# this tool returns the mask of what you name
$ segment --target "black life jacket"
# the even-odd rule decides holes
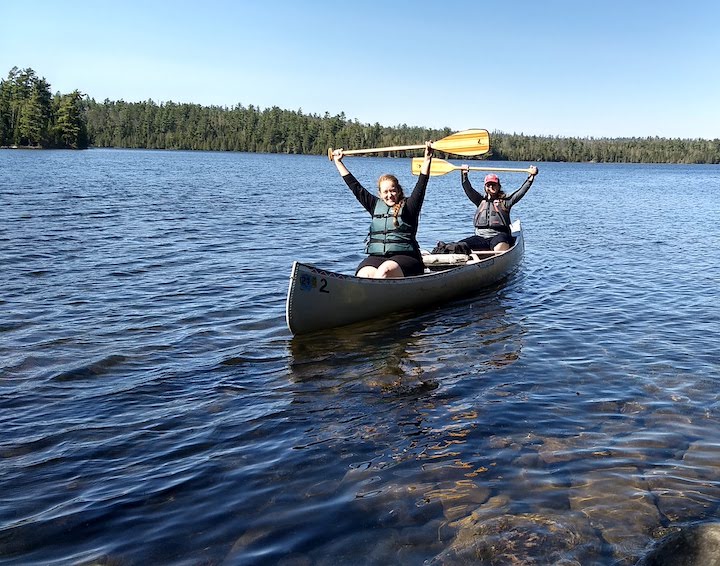
[[[477,228],[488,228],[503,231],[509,230],[510,220],[510,210],[506,205],[504,199],[498,199],[490,200],[484,199],[477,208],[474,218],[474,226]]]

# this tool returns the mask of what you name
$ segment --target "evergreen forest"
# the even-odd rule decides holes
[[[155,101],[131,102],[106,100],[98,102],[77,90],[67,94],[51,94],[50,85],[32,70],[13,67],[6,80],[0,80],[0,147],[66,148],[111,147],[184,150],[230,151],[305,154],[325,154],[330,146],[354,149],[422,144],[426,139],[438,140],[452,133],[448,128],[440,130],[404,125],[388,126],[360,123],[343,115],[319,115],[284,109],[237,105],[230,107]],[[720,140],[664,138],[575,138],[513,134],[494,131],[491,135],[491,150],[483,159],[535,162],[548,161],[587,162],[686,163],[720,163]],[[396,152],[395,156],[406,156],[405,152]],[[476,124],[468,127],[484,127]]]
[[[89,143],[87,128],[87,99],[77,90],[67,94],[51,94],[49,83],[43,78],[39,78],[35,72],[29,68],[22,70],[14,67],[10,71],[6,80],[0,80],[0,147],[68,148],[73,149],[87,148]]]

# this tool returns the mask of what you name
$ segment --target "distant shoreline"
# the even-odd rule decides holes
[[[389,126],[359,122],[348,118],[344,113],[319,115],[273,107],[264,109],[254,105],[214,106],[186,103],[144,101],[140,102],[110,101],[99,102],[76,90],[69,94],[51,93],[50,85],[32,70],[13,67],[5,80],[0,81],[0,148],[5,149],[60,149],[111,148],[201,151],[222,151],[306,155],[325,155],[329,148],[364,149],[370,154],[409,158],[416,153],[403,151],[369,153],[374,148],[411,146],[426,140],[439,141],[455,132],[449,128],[429,128],[404,124]],[[490,146],[486,153],[478,158],[492,161],[595,163],[659,163],[720,164],[720,139],[641,137],[606,138],[513,134],[490,130]]]

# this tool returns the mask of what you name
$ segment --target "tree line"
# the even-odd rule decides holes
[[[0,146],[61,147],[71,148],[100,147],[258,152],[298,154],[324,154],[330,146],[352,149],[420,144],[427,139],[438,140],[451,134],[453,130],[415,127],[404,124],[390,127],[378,124],[365,124],[347,118],[344,113],[318,115],[272,107],[264,109],[239,104],[231,107],[155,101],[131,102],[106,100],[97,102],[76,90],[69,94],[50,95],[50,86],[31,69],[19,70],[13,67],[6,80],[0,81]],[[496,131],[491,133],[491,151],[482,158],[497,160],[529,161],[681,163],[720,163],[720,140],[660,138],[573,138],[511,134]],[[394,156],[410,156],[405,152],[395,152]]]
[[[88,138],[86,114],[87,110],[86,98],[77,90],[67,94],[51,94],[49,83],[29,68],[23,70],[13,67],[10,71],[6,80],[0,80],[0,147],[70,148],[75,149],[88,148]]]

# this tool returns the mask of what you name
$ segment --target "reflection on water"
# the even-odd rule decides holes
[[[356,516],[381,518],[373,530],[382,527],[389,539],[382,543],[375,560],[388,553],[409,564],[440,553],[458,535],[459,520],[470,515],[492,496],[492,470],[498,463],[474,453],[478,435],[485,436],[487,427],[479,431],[478,422],[484,415],[473,398],[497,403],[512,395],[507,383],[484,380],[486,372],[506,370],[521,357],[523,326],[507,308],[503,286],[410,318],[396,314],[382,321],[366,322],[315,335],[293,337],[290,342],[289,375],[298,385],[294,401],[306,412],[326,415],[314,426],[309,423],[305,431],[308,445],[322,443],[326,451],[339,450],[347,461],[348,470],[338,488],[351,495]],[[356,546],[360,557],[366,555],[361,549],[366,532],[344,534],[342,549]],[[361,457],[357,448],[347,455],[347,445],[358,443],[366,447]],[[491,444],[506,450],[507,440],[492,436]],[[317,556],[312,552],[311,560],[333,551],[323,545]],[[392,438],[391,448],[385,443]],[[330,411],[336,418],[327,418]]]
[[[303,380],[307,370],[315,375],[346,368],[353,370],[357,363],[375,361],[371,375],[380,385],[385,377],[409,377],[431,372],[439,367],[451,368],[453,372],[480,371],[483,366],[491,369],[510,364],[519,358],[523,333],[521,324],[511,322],[505,306],[508,301],[501,286],[480,292],[469,298],[436,307],[420,313],[394,313],[377,320],[367,321],[326,332],[321,332],[308,336],[295,336],[290,340],[289,365],[291,377]],[[515,275],[501,285],[510,285],[518,279]],[[328,364],[323,373],[322,363]]]

